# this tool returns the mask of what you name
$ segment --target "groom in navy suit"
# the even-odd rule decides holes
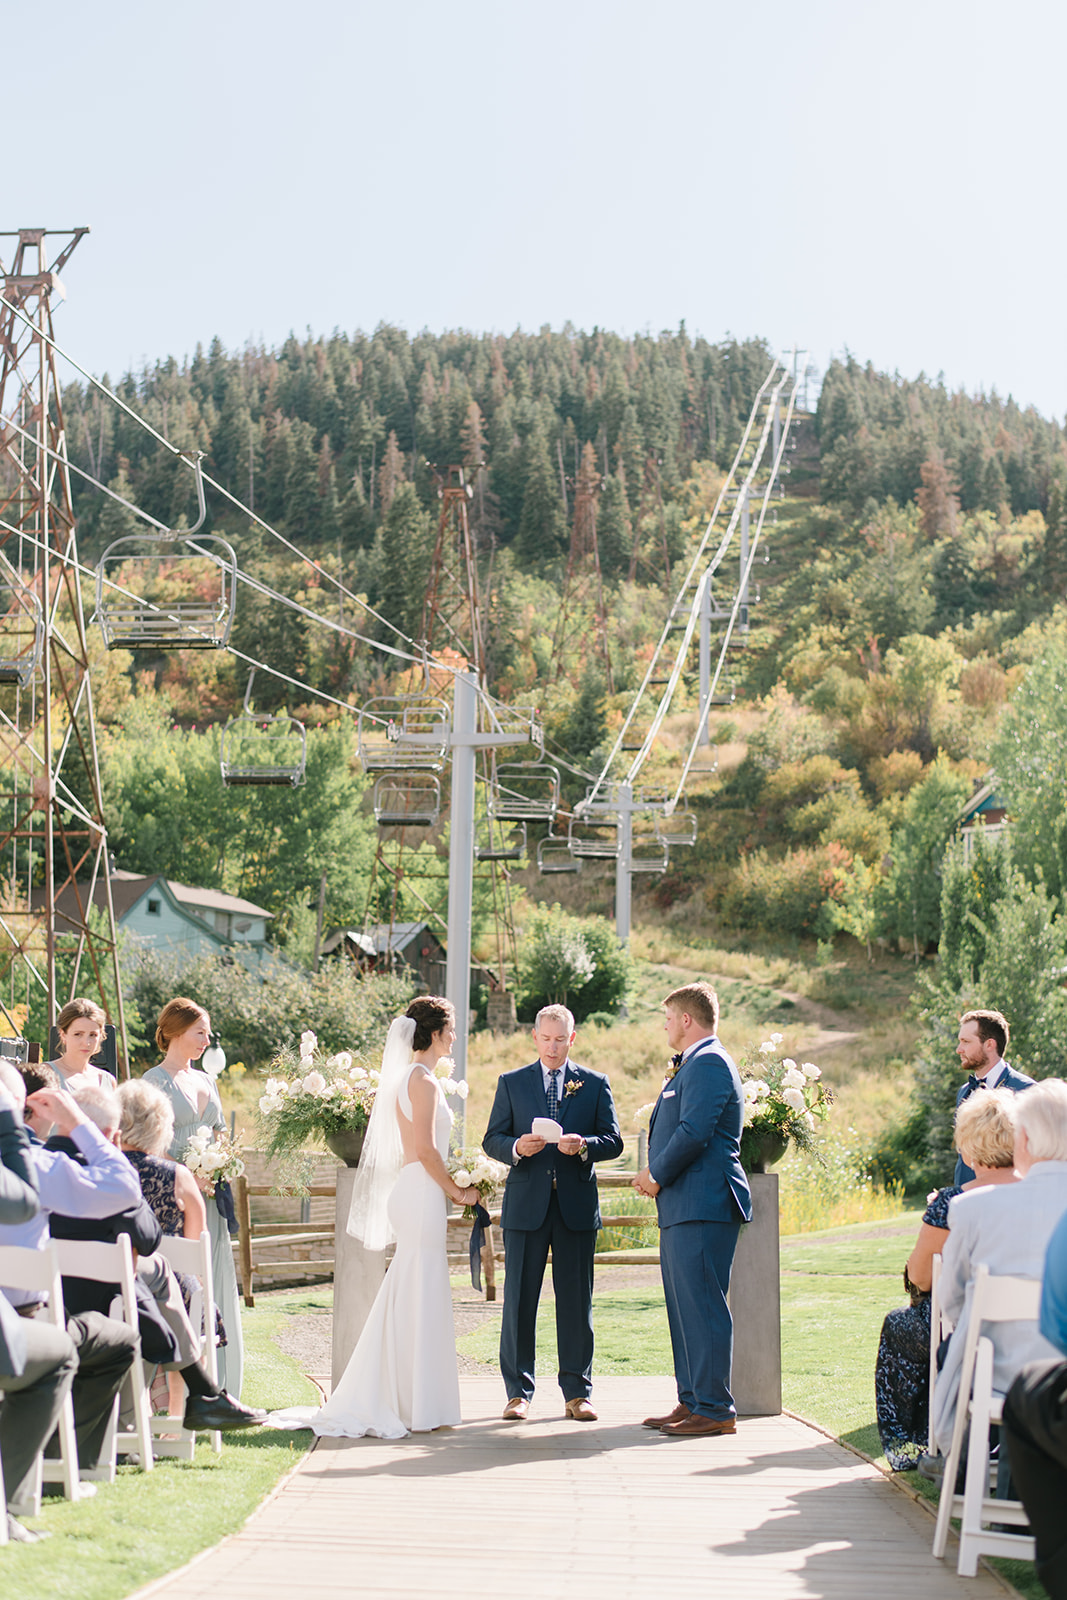
[[[733,1322],[727,1300],[732,1262],[742,1222],[752,1219],[751,1193],[739,1158],[744,1098],[736,1066],[717,1038],[718,1002],[714,989],[704,982],[673,990],[664,1003],[666,1036],[675,1054],[649,1123],[649,1165],[633,1179],[636,1190],[656,1199],[660,1226],[660,1259],[679,1402],[668,1416],[647,1418],[644,1424],[674,1438],[734,1434],[736,1413],[730,1390]]]
[[[1003,1058],[1010,1039],[1009,1025],[1003,1014],[994,1010],[972,1010],[961,1016],[958,1035],[957,1052],[962,1069],[969,1072],[968,1080],[957,1093],[956,1109],[976,1091],[997,1087],[1019,1092],[1033,1086],[1035,1080],[1024,1074],[1013,1070]],[[975,1174],[958,1155],[953,1183],[959,1187],[974,1179]]]
[[[483,1146],[489,1156],[510,1166],[501,1212],[505,1246],[505,1285],[499,1358],[508,1398],[503,1417],[511,1422],[525,1420],[534,1391],[535,1334],[537,1310],[549,1249],[551,1253],[560,1385],[571,1420],[596,1421],[591,1403],[593,1258],[600,1217],[594,1163],[621,1155],[623,1144],[607,1077],[570,1062],[569,1052],[575,1038],[574,1018],[566,1006],[550,1005],[538,1012],[533,1032],[539,1059],[529,1066],[501,1075]],[[564,1131],[557,1144],[531,1132],[535,1117],[558,1121]]]

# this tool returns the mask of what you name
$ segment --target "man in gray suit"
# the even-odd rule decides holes
[[[29,1493],[36,1460],[55,1428],[64,1399],[69,1392],[78,1365],[73,1343],[67,1332],[47,1324],[23,1320],[0,1293],[0,1461],[3,1467],[9,1537],[20,1542],[34,1542],[40,1537],[17,1522],[10,1511]],[[30,1151],[30,1142],[20,1116],[17,1101],[6,1080],[15,1070],[0,1062],[0,1225],[29,1222],[39,1211],[37,1182]]]
[[[950,1446],[960,1381],[960,1370],[977,1266],[984,1262],[992,1273],[1041,1280],[1050,1236],[1067,1209],[1067,1082],[1046,1079],[1018,1096],[1015,1120],[1015,1165],[1022,1182],[974,1189],[952,1199],[949,1209],[949,1237],[945,1247],[940,1284],[943,1308],[955,1325],[943,1367],[937,1379],[933,1399],[933,1423],[938,1446],[946,1455]],[[994,1389],[1003,1396],[1025,1363],[1055,1358],[1057,1351],[1040,1333],[1036,1322],[991,1323],[987,1330],[994,1346]]]

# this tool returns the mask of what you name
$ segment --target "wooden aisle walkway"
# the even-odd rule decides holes
[[[674,1397],[667,1379],[600,1378],[595,1387],[598,1424],[575,1424],[564,1419],[557,1389],[543,1383],[529,1423],[509,1426],[498,1419],[504,1396],[497,1378],[462,1379],[463,1427],[395,1442],[325,1440],[240,1532],[181,1572],[152,1585],[135,1599],[202,1600],[206,1591],[234,1600],[324,1600],[344,1594],[405,1600],[504,1594],[512,1600],[651,1600],[664,1595],[720,1600],[857,1600],[893,1592],[918,1600],[993,1600],[1005,1591],[988,1571],[964,1580],[949,1566],[931,1558],[933,1519],[861,1459],[809,1427],[787,1417],[742,1421],[735,1437],[674,1442],[638,1425],[648,1412],[668,1409]]]

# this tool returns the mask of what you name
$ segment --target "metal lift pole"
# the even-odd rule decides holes
[[[633,789],[631,784],[624,782],[618,785],[615,792],[615,806],[619,813],[618,832],[619,851],[616,868],[616,934],[621,945],[627,945],[630,937],[631,925],[632,879],[631,873],[632,843]]]
[[[475,801],[475,740],[477,725],[477,677],[473,672],[456,673],[452,740],[452,785],[451,794],[446,992],[455,1009],[457,1036],[453,1053],[456,1079],[465,1079],[469,1015]]]
[[[699,659],[699,683],[700,705],[705,708],[709,705],[711,690],[711,573],[709,568],[705,573],[701,583],[700,602]],[[705,710],[699,731],[698,747],[707,749],[710,745],[708,718]]]

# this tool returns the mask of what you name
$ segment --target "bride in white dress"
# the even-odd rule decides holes
[[[405,1015],[391,1023],[384,1051],[381,1076],[354,1191],[347,1229],[371,1250],[383,1250],[395,1237],[397,1249],[348,1365],[325,1407],[298,1420],[321,1436],[396,1438],[461,1421],[451,1293],[446,1252],[446,1195],[458,1204],[475,1204],[479,1191],[459,1188],[448,1173],[446,1161],[453,1118],[433,1067],[449,1053],[456,1036],[453,1007],[443,998],[426,996],[414,1000]],[[292,1427],[298,1418],[283,1412],[271,1420]]]

